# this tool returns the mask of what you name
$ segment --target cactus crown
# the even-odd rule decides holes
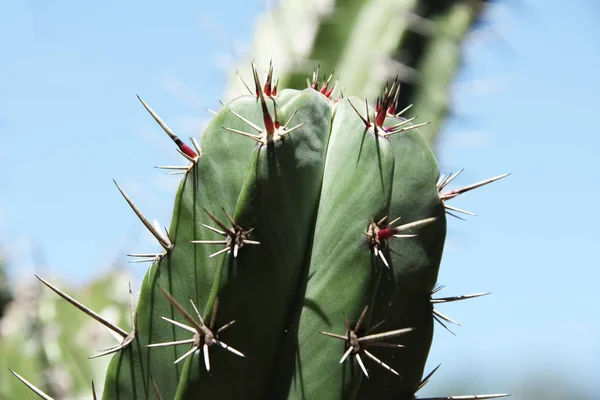
[[[446,328],[454,321],[434,308],[435,304],[477,297],[486,293],[440,298],[433,298],[446,234],[446,214],[469,213],[446,203],[461,194],[506,176],[500,176],[456,190],[445,189],[461,172],[441,178],[436,160],[411,119],[403,119],[397,80],[388,85],[373,108],[356,98],[335,96],[331,76],[321,84],[318,70],[306,90],[279,90],[270,67],[264,85],[253,67],[254,87],[248,95],[235,99],[216,114],[199,141],[191,137],[191,147],[178,138],[146,103],[142,104],[175,143],[188,165],[162,167],[184,176],[176,194],[171,225],[168,231],[152,224],[118,185],[118,190],[164,250],[156,254],[131,254],[137,261],[152,262],[143,282],[129,332],[109,322],[40,277],[41,282],[115,333],[121,342],[95,356],[112,355],[102,396],[107,399],[159,398],[291,399],[391,398],[411,400],[433,374],[422,377],[432,339],[434,319]],[[14,373],[42,398],[49,398],[22,377]],[[477,399],[501,397],[506,395],[479,395]]]

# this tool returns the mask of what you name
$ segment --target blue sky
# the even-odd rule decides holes
[[[470,390],[518,391],[514,378],[546,374],[560,376],[590,392],[600,393],[600,322],[595,291],[600,276],[595,247],[600,241],[596,225],[600,220],[595,204],[600,194],[592,161],[600,145],[596,120],[600,82],[599,7],[591,1],[571,2],[552,0],[544,2],[507,0],[490,14],[491,29],[470,41],[464,67],[455,86],[454,116],[443,131],[439,157],[444,173],[466,168],[458,183],[466,184],[505,172],[513,172],[509,178],[451,201],[455,205],[478,213],[466,222],[452,219],[439,283],[446,284],[445,295],[491,291],[492,296],[439,308],[465,325],[455,329],[456,337],[438,329],[430,358],[431,366],[443,363],[436,379],[449,380],[467,368],[474,378]],[[65,1],[3,0],[0,6],[0,243],[12,261],[12,276],[31,274],[31,252],[42,252],[48,272],[77,282],[93,277],[130,252],[157,249],[111,183],[114,177],[146,213],[167,225],[170,216],[172,194],[178,178],[165,175],[152,167],[179,161],[171,143],[153,123],[134,96],[139,93],[182,137],[195,136],[224,91],[228,68],[248,45],[256,16],[267,7],[263,1],[202,2],[108,1],[97,3]],[[427,393],[437,394],[432,383]]]

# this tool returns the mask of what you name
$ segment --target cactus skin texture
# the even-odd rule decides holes
[[[394,81],[372,107],[356,97],[336,98],[316,72],[307,90],[278,90],[270,69],[263,86],[253,66],[254,91],[227,104],[215,116],[202,135],[200,144],[191,138],[193,148],[183,143],[146,104],[142,103],[174,141],[189,165],[167,168],[184,174],[176,195],[170,230],[164,232],[150,223],[120,187],[125,199],[163,247],[163,253],[133,255],[154,261],[144,278],[130,333],[94,316],[122,338],[121,344],[104,352],[114,355],[108,368],[103,393],[105,399],[161,398],[166,399],[317,399],[388,398],[412,400],[429,378],[421,380],[433,333],[435,315],[432,301],[446,234],[446,201],[497,178],[449,192],[442,191],[458,174],[440,178],[436,159],[414,124],[397,113],[400,86]],[[61,296],[67,296],[45,280],[41,281]],[[437,300],[449,302],[482,294]],[[492,398],[506,395],[486,395],[472,398]]]

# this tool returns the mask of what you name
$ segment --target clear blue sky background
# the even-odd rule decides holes
[[[439,155],[444,172],[467,168],[459,182],[465,184],[505,172],[514,172],[510,178],[452,201],[457,206],[480,214],[466,222],[452,219],[440,280],[448,295],[491,290],[493,296],[439,308],[465,325],[456,329],[457,337],[438,329],[430,359],[432,367],[442,362],[437,380],[472,377],[467,391],[520,391],[516,381],[541,375],[558,376],[588,392],[600,393],[600,322],[596,289],[600,277],[596,246],[600,245],[597,173],[591,163],[600,145],[597,120],[600,88],[600,7],[591,0],[574,2],[551,0],[542,2],[508,0],[490,15],[493,30],[479,40],[472,40],[455,92],[455,117],[445,127]],[[267,7],[262,1],[208,2],[109,1],[99,2],[1,0],[0,5],[0,243],[12,261],[12,277],[32,273],[31,252],[38,249],[44,254],[47,271],[78,282],[95,276],[129,252],[157,249],[118,193],[111,180],[115,177],[148,215],[168,224],[177,177],[166,176],[152,166],[179,162],[179,156],[134,97],[141,94],[182,137],[195,136],[209,115],[203,108],[215,106],[224,89],[228,68],[249,41],[256,16]],[[433,382],[427,392],[437,395]]]

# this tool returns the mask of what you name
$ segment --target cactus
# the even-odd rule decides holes
[[[422,378],[436,320],[445,326],[453,321],[434,308],[434,304],[481,296],[483,293],[437,299],[436,281],[446,233],[446,213],[469,213],[446,203],[461,194],[507,176],[503,175],[459,189],[446,190],[460,173],[441,178],[435,158],[417,128],[399,112],[399,82],[390,82],[373,107],[355,97],[336,97],[316,73],[308,88],[279,90],[270,67],[264,85],[253,66],[254,90],[226,104],[214,117],[198,141],[191,137],[191,146],[181,141],[145,102],[141,103],[175,143],[188,165],[162,167],[183,176],[176,195],[170,229],[152,225],[118,184],[117,189],[163,249],[159,254],[131,254],[140,261],[151,261],[128,330],[111,323],[45,279],[39,278],[42,283],[119,336],[120,344],[101,351],[99,355],[112,355],[103,390],[104,399],[135,399],[139,398],[304,399],[388,398],[411,400],[432,375]],[[459,398],[488,399],[507,395],[482,395]],[[15,375],[34,390],[38,389],[15,371]]]
[[[443,121],[449,112],[450,86],[460,66],[464,42],[473,25],[477,23],[490,0],[307,0],[283,0],[257,22],[249,58],[265,62],[271,58],[279,73],[281,84],[291,88],[304,87],[307,67],[321,66],[324,71],[336,71],[337,75],[335,84],[345,92],[372,100],[381,92],[385,83],[397,75],[402,82],[402,91],[398,100],[402,107],[412,106],[407,116],[417,116],[421,120],[431,123],[420,131],[427,143],[434,146]],[[226,98],[230,99],[242,94],[237,77],[233,77],[228,86]],[[244,67],[237,73],[246,81],[251,78]],[[267,68],[263,63],[259,68]]]

